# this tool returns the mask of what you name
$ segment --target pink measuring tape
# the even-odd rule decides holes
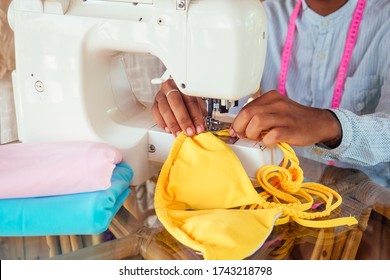
[[[331,108],[334,109],[338,108],[340,104],[344,88],[347,72],[352,54],[355,46],[360,25],[366,4],[366,0],[358,0],[349,28],[342,58],[337,74],[333,96]],[[302,5],[302,0],[298,0],[289,20],[287,35],[283,50],[280,68],[279,83],[278,91],[282,94],[286,96],[286,84],[289,65],[294,41],[296,20]]]

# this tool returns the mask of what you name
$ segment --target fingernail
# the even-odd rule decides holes
[[[165,127],[164,130],[168,133],[170,133],[170,131],[168,127]]]
[[[236,132],[232,129],[230,129],[229,132],[230,136],[235,137],[236,136]]]
[[[196,127],[197,134],[199,134],[203,132],[204,131],[202,125],[201,127],[200,125]]]
[[[182,131],[178,131],[175,133],[176,137],[179,136],[179,135],[181,132]]]
[[[191,136],[195,133],[194,132],[192,128],[187,128],[186,130],[186,134],[187,136]]]

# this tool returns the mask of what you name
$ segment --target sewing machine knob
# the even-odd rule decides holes
[[[155,153],[156,151],[156,147],[155,146],[151,144],[150,146],[149,144],[149,151],[147,152],[151,153]]]
[[[177,0],[176,3],[176,9],[179,10],[185,10],[186,8],[186,4],[187,4],[185,0]]]
[[[42,93],[44,90],[44,84],[40,81],[36,81],[34,86],[37,92]]]

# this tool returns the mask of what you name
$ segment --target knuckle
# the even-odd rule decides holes
[[[289,111],[291,108],[291,106],[285,102],[286,101],[279,99],[281,100],[279,100],[275,103],[278,109],[279,110],[283,112]]]
[[[190,106],[198,106],[198,100],[196,98],[192,97],[187,97],[184,99],[186,104]]]
[[[252,123],[256,126],[260,125],[262,122],[262,117],[260,115],[257,114],[253,115],[253,116],[251,120],[251,124]]]
[[[249,106],[245,107],[240,111],[241,118],[242,116],[244,119],[248,119],[252,118],[253,114],[253,109]]]
[[[180,117],[177,119],[178,123],[185,127],[188,126],[192,125],[191,119],[187,117],[183,116],[181,117]]]
[[[160,91],[158,91],[155,97],[155,103],[158,103],[166,99],[165,95],[161,89]]]
[[[272,135],[272,137],[274,141],[279,141],[277,140],[281,139],[282,134],[281,134],[280,130],[276,129],[274,129]]]
[[[170,95],[170,98],[168,99],[166,99],[168,103],[171,107],[176,108],[184,107],[185,105],[182,98],[180,94],[173,94],[175,95]]]
[[[250,139],[257,139],[259,135],[259,132],[256,130],[252,129],[248,129],[246,132],[246,137]]]
[[[281,130],[277,129],[273,129],[272,132],[272,134],[270,134],[269,141],[273,143],[277,143],[282,141],[283,139],[283,132],[282,134]]]
[[[176,131],[180,130],[180,129],[176,122],[171,120],[172,121],[166,121],[166,124],[171,131]]]

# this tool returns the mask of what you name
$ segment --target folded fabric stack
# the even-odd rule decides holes
[[[55,235],[92,234],[101,233],[107,229],[111,221],[130,193],[129,186],[134,173],[129,166],[122,162],[122,156],[120,152],[111,146],[101,143],[89,142],[64,142],[27,144],[23,143],[0,146],[0,236],[32,236]]]

